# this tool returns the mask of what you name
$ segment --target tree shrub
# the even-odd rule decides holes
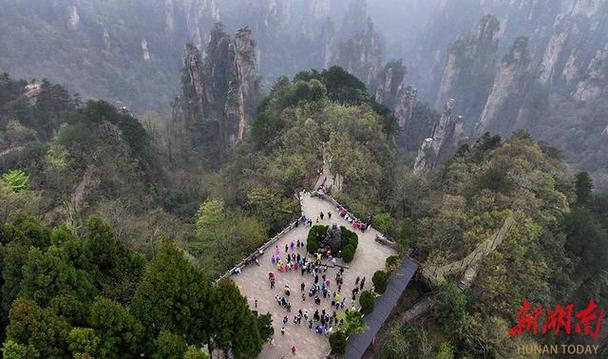
[[[376,271],[372,277],[372,281],[374,285],[375,291],[380,294],[384,293],[387,287],[388,281],[388,276],[386,272],[382,271]]]
[[[374,219],[375,224],[379,231],[385,235],[389,234],[392,229],[393,225],[393,219],[390,214],[386,212],[382,212],[377,214]]]
[[[436,304],[433,312],[434,316],[447,332],[457,333],[462,331],[466,324],[466,319],[467,313],[466,309],[467,303],[465,294],[454,284],[450,282],[446,282],[439,287],[436,298]]]
[[[349,263],[354,259],[355,249],[350,244],[346,246],[345,246],[343,250],[342,251],[342,259],[345,261],[343,262]]]
[[[24,172],[20,170],[12,170],[2,176],[2,179],[6,186],[16,192],[24,191],[28,188],[29,182],[29,176]]]
[[[385,268],[387,273],[390,274],[397,270],[400,264],[400,257],[397,255],[393,255],[395,256],[391,256],[386,259]]]
[[[359,297],[359,302],[361,306],[361,313],[365,314],[366,315],[372,313],[374,310],[375,301],[375,297],[374,294],[367,290],[362,292],[360,298]]]
[[[307,239],[307,243],[306,247],[308,252],[312,254],[316,252],[318,248],[318,244],[319,240],[325,237],[327,233],[329,226],[319,225],[314,225],[309,231]]]
[[[330,346],[333,353],[340,355],[344,354],[345,353],[346,345],[346,335],[344,332],[338,331],[336,332],[331,334],[329,337]]]
[[[346,241],[346,245],[352,245],[355,250],[357,249],[358,245],[358,235],[354,232],[349,230],[345,227],[344,226],[340,226],[341,233],[344,239],[345,237]]]

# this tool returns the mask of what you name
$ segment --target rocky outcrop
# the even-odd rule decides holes
[[[458,40],[449,47],[442,78],[435,104],[438,109],[451,98],[458,98],[458,110],[470,118],[477,118],[482,110],[492,85],[495,71],[495,58],[498,45],[499,22],[495,16],[487,15],[482,18],[474,32],[465,37]]]
[[[401,86],[398,92],[397,99],[394,110],[394,115],[398,122],[400,130],[405,131],[407,130],[407,127],[410,123],[413,117],[415,108],[417,103],[417,93],[416,89],[410,86]]]
[[[586,78],[578,84],[574,94],[574,98],[579,101],[590,102],[594,101],[602,97],[608,96],[608,45],[607,47],[599,51],[592,61],[588,68]]]
[[[477,134],[480,135],[488,131],[500,133],[507,133],[512,130],[517,121],[518,114],[524,102],[528,86],[530,58],[528,50],[528,38],[524,37],[516,39],[508,54],[503,57],[501,65],[495,79],[493,87],[487,101],[476,129]]]
[[[321,19],[325,18],[329,16],[331,11],[331,1],[329,0],[314,0],[310,1],[311,11],[311,12],[314,18]]]
[[[239,89],[240,95],[243,99],[243,105],[245,109],[245,114],[252,115],[255,111],[259,100],[260,92],[256,70],[256,50],[255,43],[253,39],[251,29],[245,27],[237,30],[234,42],[234,48],[235,56],[234,61],[237,81]],[[242,139],[241,135],[238,139]]]
[[[561,14],[556,19],[553,30],[553,35],[549,41],[542,58],[539,71],[539,79],[542,84],[561,89],[566,93],[577,88],[580,81],[585,80],[586,72],[598,50],[604,47],[608,33],[608,28],[606,24],[608,20],[608,0],[574,0],[573,5],[567,13]]]
[[[402,60],[395,60],[390,62],[389,62],[379,74],[375,86],[375,97],[377,102],[383,104],[392,109],[395,107],[397,95],[403,81],[407,72],[407,68],[403,65]]]
[[[417,174],[428,171],[436,167],[440,163],[448,159],[454,154],[463,138],[464,132],[464,123],[463,116],[456,116],[456,104],[455,100],[451,99],[446,104],[442,113],[439,121],[434,128],[432,137],[425,140],[418,152],[414,167],[414,173]]]
[[[327,68],[331,67],[332,63],[337,56],[335,50],[336,35],[335,32],[335,25],[331,18],[328,18],[323,22],[320,41],[322,49],[322,67]]]
[[[216,0],[164,0],[164,9],[165,17],[164,22],[166,35],[172,36],[178,31],[185,31],[188,37],[189,42],[194,43],[198,48],[202,47],[204,43],[206,30],[209,23],[217,22],[221,21],[220,10]]]
[[[433,148],[433,138],[426,138],[418,151],[413,170],[413,174],[420,174],[425,172],[433,168],[436,160],[436,155]]]
[[[79,29],[80,21],[79,9],[78,8],[76,4],[69,6],[69,14],[68,25],[71,29],[75,31]]]
[[[330,62],[332,64],[341,66],[359,78],[360,80],[369,85],[374,83],[377,75],[382,67],[382,54],[380,36],[376,31],[372,19],[368,18],[366,26],[354,33],[351,38],[339,42],[335,46],[337,50],[334,57]]]
[[[151,60],[150,52],[148,48],[148,43],[146,39],[142,39],[141,43],[142,55],[144,61],[146,62],[150,62]]]
[[[204,61],[200,51],[193,45],[187,45],[182,80],[182,96],[175,101],[173,108],[173,132],[184,137],[175,139],[176,143],[185,141],[185,148],[199,149],[216,160],[221,160],[223,152],[242,140],[249,120],[253,115],[260,99],[260,91],[256,71],[256,51],[251,30],[247,27],[237,30],[234,40],[225,32],[223,25],[217,24],[211,34]]]

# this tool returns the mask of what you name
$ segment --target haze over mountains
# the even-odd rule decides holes
[[[368,85],[372,94],[392,109],[401,102],[402,108],[396,112],[403,131],[408,122],[419,123],[409,130],[423,134],[405,145],[417,148],[425,137],[432,137],[432,124],[421,125],[405,106],[422,100],[441,113],[448,100],[455,99],[455,114],[463,116],[465,137],[473,138],[486,131],[508,134],[517,129],[526,129],[541,140],[560,146],[569,160],[582,168],[593,171],[600,184],[608,183],[605,137],[601,135],[608,124],[604,117],[606,110],[599,100],[608,93],[608,10],[605,0],[457,0],[453,1],[341,0],[224,0],[138,0],[126,1],[68,0],[1,0],[0,47],[9,50],[0,52],[0,69],[18,78],[47,78],[87,97],[103,98],[125,106],[138,115],[153,110],[168,115],[174,98],[179,94],[179,73],[186,44],[191,43],[201,50],[204,59],[211,30],[217,21],[223,22],[229,34],[247,25],[255,47],[255,68],[261,89],[267,91],[278,78],[309,68],[327,68],[335,64],[343,66]]]

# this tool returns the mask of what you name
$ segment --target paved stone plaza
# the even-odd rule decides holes
[[[252,265],[242,269],[242,273],[231,277],[239,287],[243,295],[247,297],[251,308],[263,314],[268,312],[272,314],[275,335],[272,343],[267,343],[259,358],[277,359],[294,357],[290,351],[292,346],[296,345],[297,351],[295,357],[306,358],[324,358],[330,349],[327,336],[317,334],[306,325],[303,320],[300,326],[293,324],[293,319],[299,309],[306,310],[311,318],[316,309],[325,309],[331,316],[331,299],[320,296],[322,301],[320,306],[315,305],[314,300],[308,296],[309,285],[315,280],[311,274],[306,274],[302,278],[300,270],[283,273],[276,271],[272,265],[271,258],[275,250],[274,244],[259,258],[260,266]],[[371,228],[364,232],[355,231],[359,237],[359,243],[354,259],[344,273],[344,282],[341,293],[346,299],[346,309],[358,304],[358,300],[353,304],[351,298],[351,291],[355,286],[356,277],[366,277],[364,290],[371,288],[373,272],[384,269],[386,258],[395,254],[394,250],[375,241],[377,231]],[[341,225],[353,230],[349,223],[337,215],[336,209],[330,202],[305,194],[302,201],[302,210],[307,217],[315,219],[322,212],[332,212],[332,220],[326,219],[319,224],[334,224]],[[286,258],[285,245],[298,240],[306,242],[309,227],[301,225],[288,233],[276,243],[280,249],[281,258]],[[286,284],[291,288],[291,295],[289,299],[292,305],[291,313],[287,313],[286,309],[278,305],[275,299],[275,295],[283,295],[283,289]],[[326,275],[331,281],[329,294],[337,289],[335,281],[337,269],[330,268]],[[275,288],[271,291],[268,276],[269,271],[275,273],[276,280]],[[289,318],[285,335],[281,335],[282,320],[286,314]],[[300,287],[303,281],[306,285],[306,300],[302,302]],[[305,247],[298,250],[301,255],[306,255]],[[258,302],[255,309],[254,305],[256,298]],[[342,264],[341,259],[337,264]]]

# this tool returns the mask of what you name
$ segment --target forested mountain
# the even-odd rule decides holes
[[[314,188],[323,167],[332,174],[331,196],[359,218],[379,230],[400,258],[415,258],[421,269],[366,356],[385,358],[518,358],[520,344],[590,343],[600,345],[598,357],[608,356],[608,343],[584,336],[509,336],[523,299],[545,306],[572,304],[580,309],[592,298],[601,304],[608,299],[608,202],[607,189],[608,0],[456,1],[337,0],[152,0],[107,1],[91,0],[0,0],[0,50],[0,82],[0,336],[4,358],[127,358],[141,356],[160,358],[256,357],[273,334],[269,316],[250,309],[247,300],[230,280],[215,281],[301,215],[299,192]],[[473,256],[474,261],[429,279],[425,271],[462,263]],[[407,310],[430,299],[434,305],[413,320]],[[473,255],[503,229],[503,234],[489,253]]]

